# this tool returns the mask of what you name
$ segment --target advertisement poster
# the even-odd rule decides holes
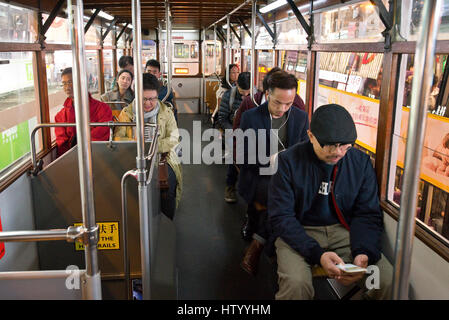
[[[429,113],[427,117],[426,129],[422,153],[421,170],[420,178],[449,193],[449,119],[445,118]],[[400,134],[398,145],[398,152],[397,165],[404,169],[405,154],[407,133],[409,114],[409,109],[403,106]]]

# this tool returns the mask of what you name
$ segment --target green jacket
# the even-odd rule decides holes
[[[160,105],[160,109],[157,117],[157,121],[159,133],[158,142],[158,153],[168,153],[167,162],[173,170],[176,176],[177,181],[176,200],[176,205],[178,206],[182,191],[182,167],[174,148],[179,144],[179,131],[173,113],[170,108],[163,103],[159,101]],[[116,127],[114,134],[114,141],[124,141],[135,140],[133,127]],[[118,117],[118,122],[135,122],[134,102],[123,109]]]

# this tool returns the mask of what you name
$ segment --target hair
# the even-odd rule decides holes
[[[70,74],[72,75],[72,67],[70,67],[63,69],[63,70],[61,74],[61,77],[65,75]]]
[[[279,71],[283,71],[278,67],[273,67],[265,76],[263,80],[263,92],[265,93],[268,89],[268,81],[270,77],[273,73]]]
[[[226,74],[223,78],[222,76],[221,82],[221,86],[227,89],[230,89],[231,88],[227,82],[226,79]],[[229,75],[231,72],[232,68],[237,67],[238,69],[238,65],[236,64],[229,64],[228,68],[229,70]]]
[[[128,73],[130,76],[132,81],[133,79],[133,75],[131,71],[130,73],[130,71],[126,69],[123,69],[119,71],[116,78],[118,79],[119,78],[121,74],[126,73]]]
[[[271,75],[267,81],[268,86],[268,90],[272,91],[276,88],[287,90],[293,89],[297,90],[297,86],[298,86],[297,80],[295,76],[284,71],[276,71]]]
[[[123,55],[125,56],[121,56],[119,60],[119,67],[123,69],[124,68],[129,65],[134,65],[133,61],[133,57],[131,56],[127,56]]]
[[[237,80],[237,84],[241,89],[246,90],[250,89],[250,73],[248,72],[242,72],[244,73],[240,73]]]
[[[145,68],[149,66],[153,67],[158,68],[159,72],[161,70],[160,65],[160,64],[157,60],[153,59],[149,60],[148,60],[146,64]]]
[[[149,73],[144,73],[143,76],[143,90],[153,90],[158,91],[159,89],[159,82],[158,80],[153,74]]]

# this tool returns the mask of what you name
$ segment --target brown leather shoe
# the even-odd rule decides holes
[[[255,276],[257,274],[260,256],[263,250],[264,246],[263,244],[258,241],[254,239],[249,246],[246,251],[242,261],[241,266],[245,271],[251,275]]]

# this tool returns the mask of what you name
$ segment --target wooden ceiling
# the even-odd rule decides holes
[[[224,16],[232,10],[244,2],[243,0],[171,0],[169,1],[172,18],[172,28],[184,28],[197,29],[207,27]],[[105,12],[119,19],[117,22],[132,22],[132,17],[131,0],[84,0],[84,5],[85,9],[93,9],[100,8]],[[141,0],[141,24],[144,29],[156,28],[159,20],[165,20],[165,2],[160,0]],[[233,21],[237,22],[236,16],[240,16],[243,20],[251,17],[251,6],[249,3],[236,12]]]

